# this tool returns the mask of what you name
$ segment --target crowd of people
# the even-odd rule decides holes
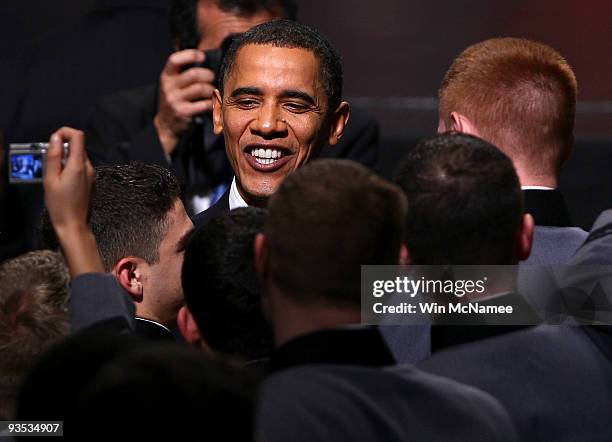
[[[0,263],[0,420],[64,421],[64,436],[84,439],[118,435],[265,441],[602,441],[612,439],[607,419],[612,407],[612,320],[565,316],[564,324],[551,323],[551,306],[565,306],[572,295],[553,290],[570,283],[600,297],[586,299],[601,307],[612,258],[612,211],[603,212],[590,233],[573,225],[556,185],[572,147],[577,80],[565,58],[546,44],[519,38],[494,38],[468,47],[452,62],[439,89],[439,130],[410,149],[390,182],[370,170],[376,154],[376,122],[343,100],[341,56],[320,32],[295,20],[295,3],[281,0],[174,0],[171,13],[177,51],[169,57],[158,85],[103,97],[85,131],[64,127],[50,135],[43,177],[45,208],[40,224],[40,249]],[[486,307],[513,306],[515,321],[481,322],[482,316],[438,317],[427,323],[376,325],[363,322],[363,266],[504,266],[512,269],[508,276],[459,302]],[[532,271],[544,265],[591,266],[593,271],[560,275]],[[232,34],[216,72],[204,62]]]

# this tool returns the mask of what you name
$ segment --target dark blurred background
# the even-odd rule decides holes
[[[417,1],[381,0],[374,2],[363,0],[344,1],[300,0],[299,20],[317,27],[335,44],[343,57],[345,70],[345,94],[351,103],[366,109],[379,120],[382,130],[380,172],[389,177],[398,160],[419,138],[434,133],[437,124],[436,101],[437,88],[452,59],[468,45],[493,36],[520,36],[542,41],[558,49],[568,60],[577,74],[580,89],[574,153],[563,176],[562,187],[576,223],[587,229],[600,211],[612,206],[612,28],[612,3],[608,0],[519,0],[505,1],[477,0],[455,1],[443,0]],[[172,46],[167,26],[168,0],[5,0],[0,7],[0,52],[2,59],[0,74],[0,127],[7,142],[46,140],[51,131],[64,124],[82,128],[91,104],[100,96],[118,90],[155,82]],[[13,191],[11,198],[18,199],[27,212],[39,189]]]

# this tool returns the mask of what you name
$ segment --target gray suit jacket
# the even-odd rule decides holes
[[[478,388],[498,399],[511,416],[519,431],[520,440],[535,441],[597,441],[612,440],[612,427],[609,423],[612,406],[612,363],[583,328],[575,326],[559,326],[544,325],[455,347],[437,353],[417,366],[433,374],[445,376]]]
[[[291,442],[382,441],[386,442],[415,441],[515,441],[515,431],[507,414],[495,399],[478,390],[440,377],[427,374],[410,366],[380,368],[376,367],[327,365],[310,365],[285,370],[269,376],[261,385],[256,423],[258,440]]]

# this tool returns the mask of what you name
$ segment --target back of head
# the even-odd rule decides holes
[[[264,229],[268,245],[268,268],[267,283],[271,283],[296,302],[304,304],[325,304],[354,308],[360,306],[361,265],[396,265],[398,261],[406,212],[406,201],[400,189],[377,176],[364,167],[348,160],[316,160],[288,176],[270,200]]]
[[[197,12],[199,0],[172,0],[170,4],[169,22],[171,34],[175,41],[180,42],[180,46],[184,48],[196,48],[206,29],[198,29],[198,23]],[[241,17],[250,17],[261,11],[268,11],[290,20],[295,20],[297,15],[297,3],[293,0],[207,0],[214,2],[219,9],[225,12],[229,12]]]
[[[281,48],[302,49],[312,52],[315,56],[319,63],[319,73],[321,82],[328,98],[327,109],[328,113],[333,113],[338,107],[342,99],[343,75],[341,59],[336,50],[317,30],[303,24],[288,20],[276,20],[255,26],[232,42],[222,62],[219,75],[219,89],[223,95],[224,82],[234,67],[238,51],[246,45],[268,45]]]
[[[452,264],[456,265],[499,264],[514,264],[515,243],[523,213],[522,192],[511,160],[494,146],[481,139],[464,134],[446,133],[422,141],[403,158],[395,181],[406,194],[410,207],[406,225],[406,241],[412,260],[415,264],[428,265]]]
[[[17,257],[0,265],[0,356],[0,418],[9,419],[12,414],[12,402],[25,373],[46,348],[69,333],[68,301],[69,297],[69,278],[68,271],[61,255],[50,251],[36,251]]]
[[[120,356],[103,367],[83,394],[77,417],[81,430],[90,435],[92,425],[100,424],[102,420],[113,422],[113,426],[101,426],[98,434],[110,435],[116,431],[116,426],[121,426],[130,434],[137,434],[141,437],[163,434],[186,435],[203,434],[215,439],[219,436],[226,440],[248,441],[252,439],[253,400],[255,383],[249,374],[218,359],[212,359],[202,352],[191,348],[164,343],[145,346]]]
[[[577,90],[577,82],[572,70],[564,58],[552,48],[544,44],[517,38],[495,38],[470,46],[457,57],[447,72],[439,90],[440,106],[440,119],[445,122],[446,129],[451,129],[451,113],[456,112],[465,116],[475,125],[481,137],[496,145],[514,160],[530,168],[531,174],[556,176],[573,142],[573,131]]]
[[[119,260],[127,256],[140,257],[150,264],[156,263],[159,258],[159,247],[168,229],[167,216],[180,198],[180,185],[170,171],[159,166],[135,163],[127,165],[103,166],[96,168],[96,179],[90,207],[90,224],[96,239],[105,270],[110,271]],[[43,246],[57,249],[57,240],[48,216],[45,215],[41,229]]]
[[[263,230],[265,210],[253,207],[247,207],[234,210],[209,222],[204,229],[199,230],[192,236],[186,249],[182,273],[182,281],[185,301],[197,324],[202,337],[211,348],[222,353],[238,356],[248,360],[260,359],[269,356],[273,346],[272,334],[261,310],[261,293],[255,269],[253,248],[255,236]]]

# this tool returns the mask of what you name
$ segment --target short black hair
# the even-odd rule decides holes
[[[234,67],[238,51],[243,47],[250,44],[257,45],[269,45],[282,48],[296,48],[308,50],[314,54],[319,63],[319,71],[322,83],[328,99],[328,112],[334,112],[338,107],[342,99],[343,75],[341,58],[336,50],[329,41],[324,38],[320,32],[311,27],[289,20],[276,20],[255,26],[234,40],[227,51],[221,66],[218,78],[220,90],[222,94],[225,80]]]
[[[172,37],[179,42],[182,48],[196,48],[200,39],[206,30],[198,29],[197,7],[199,0],[172,0],[170,5],[169,24]],[[233,12],[240,16],[251,16],[260,11],[272,11],[279,8],[283,13],[283,17],[290,20],[296,20],[297,14],[297,4],[295,0],[217,0],[217,5],[222,11]]]
[[[271,330],[263,315],[261,307],[261,293],[254,264],[254,253],[253,248],[255,236],[263,230],[265,210],[253,207],[237,209],[212,220],[202,229],[194,233],[186,248],[182,273],[182,283],[186,304],[194,318],[205,341],[215,350],[251,361],[268,357],[273,349],[273,338]]]
[[[437,135],[422,141],[402,159],[395,181],[406,194],[410,208],[406,225],[406,242],[414,263],[422,265],[514,264],[515,240],[523,214],[523,198],[519,181],[511,160],[497,148],[484,140],[468,135],[451,132]]]
[[[140,257],[150,264],[156,264],[159,258],[159,247],[168,229],[167,216],[181,197],[181,188],[177,179],[168,169],[155,165],[148,165],[140,163],[125,165],[101,166],[96,168],[96,178],[90,206],[90,223],[106,271],[110,271],[121,258],[128,256]],[[46,211],[41,228],[42,245],[46,248],[58,250],[57,238]]]

